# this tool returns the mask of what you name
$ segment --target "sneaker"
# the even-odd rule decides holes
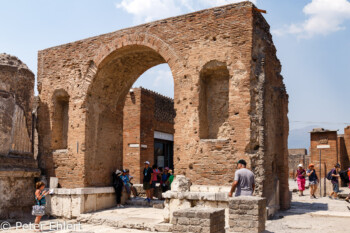
[[[333,199],[332,196],[328,196],[328,198]]]
[[[124,206],[122,205],[118,206],[121,208],[124,208]]]
[[[313,194],[314,199],[316,199],[318,198],[314,195]]]
[[[348,205],[347,207],[350,212],[350,207]]]
[[[349,199],[345,199],[346,202],[350,203]]]

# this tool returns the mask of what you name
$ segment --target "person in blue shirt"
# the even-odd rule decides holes
[[[123,176],[122,174],[121,178],[124,184],[124,186],[126,190],[128,197],[129,200],[131,197],[131,190],[129,177],[126,170],[124,168],[123,172]]]

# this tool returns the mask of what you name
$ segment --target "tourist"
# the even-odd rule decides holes
[[[146,161],[145,163],[144,161],[145,167],[143,171],[143,177],[144,175],[143,182],[143,189],[145,190],[147,198],[146,199],[149,203],[151,200],[151,193],[152,175],[153,171],[152,170],[149,166],[150,165],[149,161]]]
[[[122,192],[124,184],[123,180],[121,178],[122,172],[120,170],[116,170],[116,172],[112,174],[113,182],[113,186],[115,190],[116,196],[117,209],[118,208],[123,207],[125,206],[121,205],[121,200]]]
[[[169,170],[169,174],[170,174],[168,181],[169,185],[167,186],[169,186],[169,190],[171,190],[171,185],[174,179],[174,177],[173,170]]]
[[[238,161],[237,165],[237,169],[235,173],[234,181],[232,185],[231,191],[229,193],[229,197],[232,197],[233,193],[234,192],[235,192],[235,196],[252,196],[254,192],[255,186],[255,181],[253,172],[247,169],[246,166],[246,161],[242,159]]]
[[[123,182],[125,189],[127,193],[128,199],[130,199],[131,195],[131,190],[129,180],[129,175],[128,177],[127,172],[124,168],[121,178]]]
[[[349,186],[349,190],[350,188],[350,168],[348,168],[348,172],[347,172],[349,180],[349,185],[348,183]],[[345,201],[350,202],[350,193],[349,193],[345,200]]]
[[[153,199],[155,191],[154,193],[154,191],[156,187],[156,183],[158,182],[158,177],[159,179],[160,172],[156,165],[154,164],[152,167],[153,171],[152,175],[151,190],[151,199]]]
[[[36,205],[37,206],[33,207],[33,211],[32,214],[36,216],[35,221],[35,231],[41,232],[40,225],[40,221],[42,217],[45,213],[45,209],[46,201],[45,196],[49,194],[49,191],[44,191],[45,185],[42,181],[40,181],[36,183],[36,187],[35,196]]]
[[[333,186],[333,190],[329,197],[331,200],[334,195],[334,199],[338,200],[339,199],[337,195],[339,192],[339,180],[340,174],[339,176],[340,164],[338,163],[336,164],[335,164],[333,169],[330,171],[331,175],[331,182]]]
[[[169,176],[170,178],[169,169],[170,168],[166,167],[165,166],[164,171],[161,176],[161,182],[162,192],[165,192],[169,190]]]
[[[318,178],[316,172],[314,168],[314,164],[309,164],[309,170],[307,170],[307,173],[306,173],[309,178],[310,195],[311,200],[312,199],[317,197],[315,195],[317,188]]]
[[[299,196],[303,196],[303,192],[305,189],[305,177],[306,173],[304,169],[303,170],[303,166],[304,165],[300,164],[299,163],[296,176],[295,180],[296,179],[298,185],[299,195]]]
[[[138,196],[136,188],[134,187],[132,182],[131,181],[133,178],[134,177],[129,174],[129,169],[126,169],[126,175],[128,176],[130,188],[135,198],[136,197]]]

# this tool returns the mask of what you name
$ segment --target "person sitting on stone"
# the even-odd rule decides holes
[[[123,182],[124,186],[125,189],[127,194],[129,200],[131,197],[131,189],[129,179],[129,175],[128,177],[127,172],[125,168],[123,171],[123,174],[120,176]]]
[[[253,172],[249,170],[246,168],[246,164],[247,164],[245,160],[242,159],[238,161],[237,165],[237,169],[235,173],[234,181],[232,185],[231,191],[229,193],[229,197],[232,197],[234,191],[236,197],[239,196],[252,196],[254,192],[255,188],[255,180]]]
[[[129,180],[129,185],[132,192],[135,198],[136,197],[138,196],[136,188],[134,187],[132,182],[131,181],[133,178],[134,177],[130,175],[129,170],[130,169],[126,169],[126,175],[128,176]]]
[[[124,184],[123,181],[120,176],[122,175],[122,172],[119,170],[115,170],[117,171],[112,174],[113,184],[114,190],[115,188],[116,198],[117,208],[123,207],[125,206],[121,205],[121,200],[122,192]]]
[[[161,182],[162,192],[165,192],[169,190],[169,183],[168,181],[170,176],[169,172],[169,168],[167,166],[166,168],[165,166],[164,171],[161,175]]]

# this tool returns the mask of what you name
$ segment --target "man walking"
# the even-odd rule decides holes
[[[242,159],[240,160],[239,160],[237,164],[237,171],[236,169],[234,181],[232,185],[231,191],[229,193],[229,197],[232,197],[234,191],[236,197],[239,196],[252,196],[255,188],[255,181],[253,172],[252,172],[246,168],[246,161]]]
[[[152,170],[149,166],[150,165],[149,161],[146,161],[145,163],[144,161],[145,167],[143,171],[144,178],[143,179],[143,188],[146,192],[147,199],[146,200],[150,203],[152,196],[151,192],[152,176],[153,171]]]
[[[335,164],[333,169],[331,171],[331,182],[333,186],[333,191],[330,195],[329,198],[333,199],[332,198],[334,194],[334,199],[338,200],[339,199],[337,195],[339,192],[339,180],[340,174],[339,176],[340,164],[338,163],[336,164]]]

